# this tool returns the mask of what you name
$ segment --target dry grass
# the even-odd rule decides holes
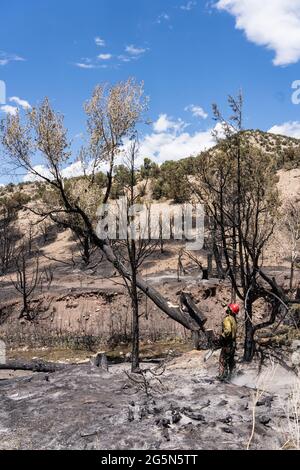
[[[289,449],[300,450],[300,378],[296,378],[294,386],[290,394],[287,402],[285,411],[286,413],[288,424],[288,429],[284,433],[287,440],[281,449]]]
[[[260,374],[259,374],[257,378],[255,391],[253,392],[252,415],[252,424],[251,433],[247,444],[246,449],[249,450],[253,439],[255,434],[256,420],[256,413],[257,403],[262,399],[265,394],[269,384],[272,382],[278,366],[274,362],[270,362],[272,363]]]

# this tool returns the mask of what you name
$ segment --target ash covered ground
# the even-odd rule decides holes
[[[125,363],[111,366],[107,371],[88,363],[72,365],[61,371],[50,374],[40,373],[28,373],[18,376],[2,372],[0,383],[0,449],[154,449],[247,449],[271,449],[292,448],[296,445],[295,428],[295,419],[291,411],[291,391],[295,391],[296,375],[277,365],[269,364],[258,374],[257,364],[246,365],[239,363],[237,374],[231,383],[223,383],[216,379],[218,355],[214,354],[208,362],[204,362],[205,352],[191,351],[168,361],[163,365],[143,364],[143,369],[152,369],[145,372],[146,382],[141,376],[129,374],[129,365]],[[253,402],[257,405],[253,414]]]

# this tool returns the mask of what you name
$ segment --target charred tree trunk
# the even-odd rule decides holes
[[[207,256],[207,265],[208,275],[208,279],[211,275],[212,277],[212,263],[213,257],[212,253],[208,253]]]
[[[252,320],[252,311],[253,301],[250,297],[246,303],[245,320],[245,332],[244,355],[244,361],[246,362],[250,362],[253,358],[255,349],[254,334],[255,332]]]
[[[25,317],[28,316],[29,312],[29,306],[28,301],[27,294],[24,290],[22,297],[23,297],[23,307],[19,317],[20,319]]]
[[[193,332],[192,336],[194,345],[194,349],[199,350],[200,348],[200,331],[196,331],[198,332]]]
[[[294,279],[295,263],[294,259],[293,258],[291,262],[290,275],[290,279],[289,288],[291,292],[293,288]]]
[[[220,250],[216,243],[214,243],[213,248],[213,254],[216,265],[218,276],[219,279],[224,279],[225,277],[224,271],[222,263],[222,256],[220,252]]]
[[[202,268],[202,280],[209,280],[209,269],[207,268]]]
[[[132,315],[132,353],[131,364],[132,372],[140,372],[139,363],[140,359],[139,358],[139,314],[138,297],[137,293],[136,276],[133,272],[131,287],[131,293]]]
[[[90,261],[90,242],[88,237],[85,237],[83,243],[83,260],[86,265],[89,265]]]

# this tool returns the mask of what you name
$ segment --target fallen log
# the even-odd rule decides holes
[[[38,372],[53,373],[64,369],[71,366],[69,364],[55,363],[47,362],[40,360],[35,360],[27,362],[18,360],[14,361],[8,361],[4,364],[0,364],[0,370],[12,370],[16,371],[18,370]]]
[[[204,326],[207,321],[207,319],[205,315],[200,310],[195,303],[192,298],[191,295],[185,292],[182,292],[180,296],[180,300],[182,307],[183,310],[189,314],[192,319],[198,323],[202,330]]]

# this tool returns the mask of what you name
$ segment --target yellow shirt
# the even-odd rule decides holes
[[[235,319],[232,315],[228,315],[224,318],[222,328],[222,336],[226,339],[235,341],[237,332],[237,323]]]

